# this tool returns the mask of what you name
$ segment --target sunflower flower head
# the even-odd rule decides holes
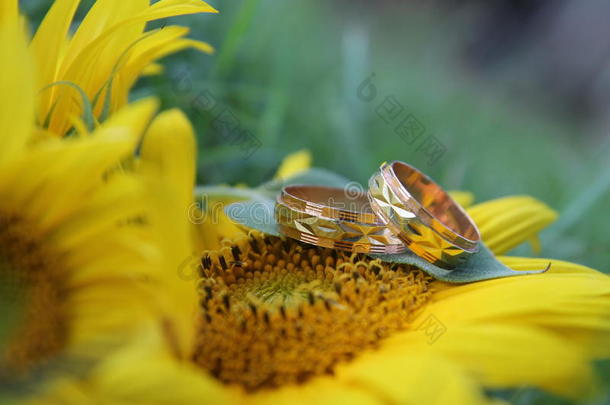
[[[95,341],[102,346],[111,344],[114,334],[120,340],[118,332],[146,313],[146,308],[137,304],[145,295],[138,285],[138,278],[150,271],[158,257],[155,246],[141,238],[141,230],[129,224],[130,220],[146,212],[144,188],[136,175],[114,171],[121,157],[126,158],[135,146],[143,124],[154,111],[157,103],[144,101],[113,117],[89,138],[39,144],[37,148],[23,151],[0,163],[5,177],[0,178],[0,190],[11,190],[0,204],[0,271],[2,301],[11,303],[8,314],[13,318],[0,355],[1,378],[27,376],[52,359],[60,357],[78,357],[83,354],[94,355],[94,350],[81,352],[84,344]],[[111,303],[128,306],[123,311],[113,311]]]
[[[249,391],[305,382],[313,377],[333,373],[335,366],[377,346],[383,338],[408,327],[418,309],[429,299],[431,278],[419,270],[399,265],[392,266],[365,256],[309,246],[288,240],[251,233],[248,238],[237,241],[217,252],[206,253],[202,260],[202,277],[199,284],[201,314],[193,361],[221,381],[240,385]]]
[[[416,267],[388,263],[362,255],[330,250],[254,232],[224,240],[218,249],[209,250],[188,259],[196,278],[166,277],[165,282],[179,291],[164,319],[184,327],[160,330],[160,344],[144,350],[139,346],[129,350],[131,362],[114,359],[97,382],[96,391],[112,402],[116,398],[117,372],[121,375],[121,398],[127,395],[134,404],[164,403],[162,398],[194,404],[203,400],[233,404],[312,403],[332,404],[342,401],[365,404],[402,403],[410,404],[431,403],[484,404],[495,403],[496,399],[488,395],[489,390],[533,386],[561,396],[580,397],[590,390],[594,375],[590,360],[610,356],[610,279],[597,271],[562,261],[499,256],[499,260],[516,270],[551,267],[546,273],[503,278],[458,285],[434,280]],[[528,197],[510,197],[471,206],[469,210],[495,254],[507,251],[528,240],[554,219],[556,213],[544,204]],[[163,342],[175,341],[178,329],[187,335],[180,357]],[[155,291],[158,296],[166,295],[167,286]],[[463,194],[467,204],[472,196]]]
[[[0,64],[0,80],[3,91],[0,97],[0,258],[0,301],[1,305],[0,364],[0,401],[4,403],[7,394],[24,395],[42,390],[58,377],[82,375],[104,354],[120,344],[150,318],[142,282],[157,264],[162,253],[151,238],[143,237],[149,231],[133,224],[133,219],[147,215],[145,184],[142,176],[132,171],[120,169],[121,163],[132,158],[140,138],[157,108],[156,100],[142,100],[118,111],[87,136],[62,139],[53,138],[32,142],[37,132],[35,121],[35,66],[15,7],[8,7],[11,2],[2,1],[0,32],[0,56],[11,63]]]
[[[18,216],[0,217],[0,278],[2,282],[2,294],[8,304],[12,298],[20,308],[21,326],[5,345],[6,349],[1,362],[3,366],[0,374],[0,378],[9,376],[4,373],[26,373],[38,362],[43,361],[53,356],[63,348],[67,341],[68,333],[67,328],[69,321],[65,312],[61,310],[63,295],[67,288],[67,281],[59,271],[64,265],[59,255],[45,246],[35,236],[35,226],[26,223]]]

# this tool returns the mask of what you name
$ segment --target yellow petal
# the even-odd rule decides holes
[[[15,23],[19,20],[18,0],[0,0],[0,24],[4,25],[10,22]]]
[[[38,65],[43,67],[39,75],[39,88],[55,82],[60,62],[61,53],[66,42],[66,36],[71,25],[72,19],[80,0],[57,0],[53,4],[40,25],[30,45]],[[55,87],[46,90],[42,95],[41,101],[39,121],[43,122],[44,116],[48,111],[50,107],[48,104],[52,98],[52,93],[56,91]]]
[[[70,139],[64,142],[41,145],[31,152],[31,157],[24,162],[16,162],[15,165],[23,165],[19,170],[20,175],[3,181],[14,190],[5,200],[5,204],[10,204],[18,209],[23,204],[28,203],[29,211],[37,215],[37,225],[40,231],[52,229],[70,214],[74,201],[88,200],[95,189],[105,181],[104,176],[119,165],[121,160],[133,155],[141,134],[149,121],[156,108],[156,102],[152,100],[143,100],[119,112],[98,129],[94,134],[88,137]]]
[[[66,52],[64,63],[69,64],[77,58],[82,51],[104,33],[113,28],[120,29],[116,26],[126,19],[125,16],[133,16],[145,12],[149,5],[149,0],[133,0],[129,1],[115,0],[97,0],[88,12],[71,40],[68,48]],[[115,38],[124,40],[133,39],[144,30],[144,21],[140,21],[136,24],[121,27],[123,30],[123,38]],[[104,61],[101,57],[99,61]]]
[[[248,396],[244,395],[243,403],[249,405],[289,404],[294,405],[307,405],[311,404],[322,405],[348,404],[359,405],[380,405],[388,403],[383,396],[354,385],[340,384],[328,378],[320,378],[306,383],[306,384],[294,386],[286,386],[275,389],[258,392]]]
[[[451,284],[435,281],[433,285],[434,290],[433,301],[429,307],[430,311],[441,309],[453,321],[467,321],[522,316],[526,319],[529,315],[543,312],[547,314],[569,314],[580,311],[587,314],[603,314],[610,303],[610,279],[607,275],[588,268],[550,259],[536,259],[500,258],[506,263],[517,269],[546,267],[550,263],[550,269],[547,273],[495,279],[460,285]],[[604,322],[610,322],[609,318],[603,316],[599,319]],[[590,304],[598,310],[592,311]],[[606,316],[610,317],[610,310]]]
[[[297,152],[291,154],[284,158],[275,176],[276,179],[284,180],[295,175],[300,173],[310,168],[312,158],[311,154],[309,150],[304,149]]]
[[[610,355],[610,278],[604,274],[579,266],[551,260],[551,270],[544,274],[491,280],[463,285],[450,285],[435,281],[432,301],[419,316],[412,333],[396,336],[397,342],[411,347],[418,344],[431,350],[437,350],[472,368],[473,372],[480,374],[484,382],[496,386],[512,386],[527,382],[564,395],[577,395],[591,378],[587,363],[593,358]],[[549,260],[512,259],[502,259],[515,267],[528,268],[548,264]],[[433,325],[441,333],[431,345],[428,340]],[[433,320],[435,324],[422,329],[427,320]]]
[[[152,63],[147,66],[146,66],[142,72],[143,77],[144,76],[154,76],[163,73],[164,69],[163,65],[155,63]]]
[[[1,97],[4,99],[0,102],[0,163],[13,158],[21,151],[32,136],[34,115],[34,78],[33,65],[28,51],[24,34],[20,26],[16,12],[16,1],[3,0],[1,9],[3,22],[0,26],[0,80]]]
[[[158,15],[167,16],[167,13],[171,13],[171,15],[183,15],[195,13],[218,13],[218,11],[208,4],[201,0],[161,0],[151,6],[151,9]],[[154,17],[157,18],[164,18],[162,17]]]
[[[557,213],[546,205],[533,198],[525,196],[516,196],[497,199],[479,204],[468,209],[469,214],[478,226],[483,240],[495,254],[502,254],[508,251],[534,236],[557,218]]]
[[[118,351],[113,356],[108,356],[90,372],[85,382],[66,380],[52,386],[48,393],[36,400],[36,405],[66,404],[71,405],[139,405],[162,404],[195,404],[200,403],[237,405],[238,392],[220,383],[189,364],[179,362],[162,352],[164,343],[155,331],[143,335],[134,343]],[[153,339],[148,335],[157,337]]]
[[[384,345],[387,349],[381,348],[376,352],[361,355],[351,363],[341,366],[337,372],[337,379],[342,383],[372,394],[378,397],[381,403],[410,404],[467,404],[472,405],[489,403],[474,380],[457,365],[440,356],[430,353],[418,353],[414,350],[405,352],[393,350],[389,345]]]
[[[174,349],[179,357],[186,357],[193,346],[193,315],[197,301],[196,276],[198,261],[193,248],[191,223],[188,216],[189,208],[193,201],[192,195],[195,177],[195,141],[192,126],[184,114],[177,110],[171,110],[160,115],[154,120],[145,138],[141,152],[141,173],[146,176],[150,191],[149,201],[151,208],[149,219],[159,232],[156,236],[164,251],[163,261],[156,276],[166,292],[159,299],[162,315],[167,321],[164,327],[172,338]]]
[[[199,370],[187,363],[182,363],[177,361],[161,351],[164,341],[149,341],[143,336],[136,346],[122,351],[108,360],[103,366],[97,369],[93,379],[98,388],[107,394],[101,397],[129,400],[142,404],[159,403],[197,403],[201,401],[220,404],[231,403],[231,391],[214,379],[207,377]],[[177,401],[174,392],[182,392],[187,396]],[[141,375],[142,370],[146,370],[145,376]]]
[[[96,2],[88,12],[85,18],[68,44],[61,64],[58,68],[57,79],[70,81],[81,87],[90,100],[93,100],[97,93],[108,79],[113,68],[122,54],[137,40],[144,30],[146,21],[138,21],[131,24],[121,24],[126,18],[143,13],[149,7],[148,0],[136,0],[127,2],[119,0],[101,0]],[[57,100],[57,104],[53,108],[53,114],[48,127],[54,132],[62,134],[69,128],[69,124],[66,120],[67,112],[81,109],[70,96],[67,89],[56,87],[53,92],[44,94],[43,106],[52,106]],[[113,35],[107,35],[103,46],[95,47],[95,59],[87,59],[86,50],[93,46],[111,30]],[[81,72],[74,72],[74,65],[81,68]],[[42,108],[41,116],[45,116],[48,112]]]
[[[516,270],[525,270],[535,268],[541,268],[550,264],[550,267],[546,274],[559,274],[566,278],[570,277],[578,280],[584,277],[590,279],[599,289],[591,289],[589,301],[580,300],[577,305],[567,306],[561,314],[538,314],[537,323],[553,325],[554,329],[559,330],[573,341],[581,342],[591,356],[596,357],[610,356],[610,322],[607,315],[610,311],[608,300],[608,285],[610,279],[607,275],[587,267],[569,262],[536,258],[499,257],[500,260],[508,266]],[[571,313],[572,317],[564,317],[562,313]]]
[[[148,7],[148,0],[141,0],[127,2],[119,0],[105,0],[97,2],[79,28],[77,33],[72,40],[64,64],[69,65],[90,48],[100,48],[99,43],[107,42],[113,39],[117,32],[122,32],[126,29],[131,33],[140,33],[144,30],[140,28],[147,22],[163,18],[198,13],[216,13],[217,11],[206,3],[199,0],[161,0]],[[118,39],[126,45],[130,45],[131,41],[127,41],[123,34]],[[135,39],[139,35],[135,35],[130,38]],[[125,12],[117,12],[118,8]]]
[[[196,148],[194,132],[189,120],[180,110],[171,110],[162,113],[154,120],[144,139],[141,150],[142,160],[154,162],[158,167],[159,173],[176,194],[184,214],[193,201],[193,189],[195,181],[195,170]]]
[[[139,42],[149,34],[143,32],[144,25],[149,21],[161,18],[204,12],[217,12],[203,1],[161,0],[148,7],[148,1],[140,0],[136,1],[104,0],[96,3],[69,44],[61,64],[57,78],[75,83],[81,87],[90,99],[94,99],[109,81],[118,65],[132,52],[137,49]],[[58,134],[64,134],[70,125],[67,119],[70,112],[81,110],[79,101],[74,99],[69,89],[57,87],[55,92],[44,94],[51,99],[44,101],[43,106],[53,106],[53,113],[49,123],[49,129]],[[100,103],[95,111],[99,114],[102,108]],[[41,116],[46,116],[49,111],[41,111]]]
[[[124,65],[117,67],[113,83],[112,98],[112,109],[114,110],[127,103],[129,92],[139,77],[144,74],[145,69],[150,65],[152,61],[160,59],[168,55],[190,47],[205,53],[211,53],[214,49],[208,44],[203,42],[180,38],[188,34],[188,29],[184,27],[171,26],[153,32],[147,33],[132,51]],[[98,109],[103,106],[103,97],[98,104]]]
[[[114,131],[116,128],[127,127],[137,135],[142,136],[145,130],[149,125],[151,120],[159,105],[158,99],[152,98],[146,98],[133,103],[114,114],[96,130],[96,136],[103,137],[105,133]],[[136,137],[136,142],[140,140]]]
[[[478,383],[490,388],[514,388],[526,385],[538,387],[557,394],[576,398],[582,395],[592,387],[593,377],[589,358],[583,354],[580,344],[572,342],[566,337],[557,334],[552,331],[515,322],[503,322],[500,320],[481,323],[453,323],[447,320],[445,333],[433,342],[426,341],[425,330],[410,332],[389,340],[386,344],[397,346],[393,355],[408,357],[410,353],[421,353],[432,352],[459,365],[462,370],[476,377]],[[438,315],[441,321],[445,321],[444,316]],[[402,347],[402,352],[397,347]]]

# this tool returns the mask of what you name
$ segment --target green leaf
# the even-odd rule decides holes
[[[371,256],[387,262],[405,264],[416,266],[430,275],[440,280],[452,283],[465,283],[503,277],[532,274],[544,273],[548,269],[544,269],[525,271],[519,271],[513,270],[498,261],[489,248],[481,242],[479,245],[479,251],[471,256],[469,260],[464,264],[452,270],[446,270],[432,264],[409,251],[401,254],[395,254],[373,255]]]
[[[247,228],[255,229],[269,235],[280,237],[281,235],[278,228],[277,222],[275,220],[274,213],[275,201],[268,199],[263,200],[255,200],[230,204],[225,208],[225,212],[230,219]]]
[[[452,283],[464,283],[504,277],[542,273],[548,269],[533,269],[529,271],[519,271],[513,270],[498,261],[491,251],[481,242],[478,250],[466,263],[453,270],[446,270],[430,263],[409,251],[405,253],[399,254],[369,255],[385,262],[413,265],[435,278],[444,281]],[[243,202],[233,203],[225,208],[226,214],[235,222],[247,228],[254,229],[273,236],[281,237],[274,215],[275,202],[273,197],[265,198],[264,196],[270,194],[269,190],[273,190],[273,196],[282,188],[279,184],[265,183],[268,187],[264,193],[257,194],[258,198]],[[306,180],[313,180],[311,184],[335,186],[340,187],[348,182],[344,181],[341,185],[341,176],[333,177],[321,173],[332,173],[324,171],[315,170],[315,174],[308,172],[284,182],[284,186],[290,184],[307,184]],[[257,189],[265,188],[265,184]]]

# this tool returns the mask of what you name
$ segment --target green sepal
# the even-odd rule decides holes
[[[82,102],[83,114],[82,118],[84,123],[89,131],[92,132],[95,128],[95,118],[92,105],[87,95],[83,89],[75,83],[71,81],[57,81],[46,86],[41,89],[41,92],[55,86],[63,85],[71,87],[76,90],[79,94]],[[47,119],[51,118],[49,116]]]

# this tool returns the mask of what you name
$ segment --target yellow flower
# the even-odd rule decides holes
[[[46,16],[38,28],[30,45],[40,70],[37,85],[41,92],[37,110],[39,125],[47,127],[54,133],[62,135],[73,126],[74,116],[82,115],[82,97],[67,82],[77,85],[92,102],[95,117],[99,119],[117,110],[127,103],[129,91],[141,74],[152,73],[160,69],[153,62],[169,54],[191,47],[207,53],[212,53],[212,47],[206,43],[185,38],[189,30],[185,27],[169,26],[157,30],[145,31],[146,22],[163,18],[194,13],[216,13],[216,10],[201,0],[161,0],[153,4],[148,0],[97,0],[74,33],[70,33],[73,17],[81,0],[55,0]],[[6,7],[16,10],[17,0],[2,0]]]
[[[117,169],[120,161],[131,158],[157,107],[155,100],[144,100],[126,107],[112,116],[88,137],[59,139],[53,138],[30,145],[35,133],[35,92],[32,60],[12,2],[1,1],[0,10],[0,102],[0,249],[0,402],[5,403],[19,394],[39,392],[70,375],[82,376],[100,356],[124,342],[127,337],[140,329],[140,323],[150,319],[150,299],[142,283],[159,266],[164,250],[160,249],[150,226],[136,225],[143,218],[154,217],[147,204],[148,190],[146,176]]]
[[[306,170],[311,166],[311,161],[312,159],[310,151],[305,149],[291,154],[286,157],[282,162],[276,174],[275,179],[280,180],[285,180]]]
[[[485,390],[532,386],[563,396],[577,397],[589,392],[593,378],[591,360],[610,355],[610,279],[602,273],[574,264],[548,259],[502,257],[498,258],[515,270],[550,267],[549,272],[456,285],[437,281],[416,268],[385,263],[362,256],[309,246],[293,241],[253,233],[225,241],[221,249],[187,257],[191,271],[177,264],[177,272],[154,275],[160,280],[154,294],[166,303],[161,332],[148,334],[95,369],[86,384],[66,384],[56,389],[52,398],[70,403],[149,404],[182,403],[266,404],[278,403],[327,404],[346,403],[369,404],[403,403],[408,404],[486,404],[496,401]],[[555,212],[530,197],[510,197],[472,206],[469,211],[480,227],[483,238],[497,255],[526,241],[555,218]],[[150,150],[165,150],[167,161],[183,152],[185,147],[155,147],[153,138]],[[177,222],[190,202],[182,197],[170,214]],[[189,226],[183,226],[184,241],[190,236]],[[467,193],[458,197],[467,202],[471,199]]]
[[[176,305],[184,308],[197,300],[196,289],[192,288],[195,280],[190,273],[192,263],[197,260],[193,255],[194,231],[191,223],[187,221],[188,208],[193,200],[192,192],[195,181],[195,153],[196,149],[193,130],[190,123],[181,111],[173,110],[160,114],[151,125],[145,137],[141,150],[139,171],[147,177],[150,209],[148,219],[156,232],[156,238],[163,249],[163,263],[156,268],[157,272],[151,276],[156,282],[155,286],[165,292],[157,296],[156,288],[153,292],[159,302],[159,307],[165,330],[168,335],[171,349],[178,357],[184,355],[183,348],[192,346],[189,330],[193,312],[175,312]]]

